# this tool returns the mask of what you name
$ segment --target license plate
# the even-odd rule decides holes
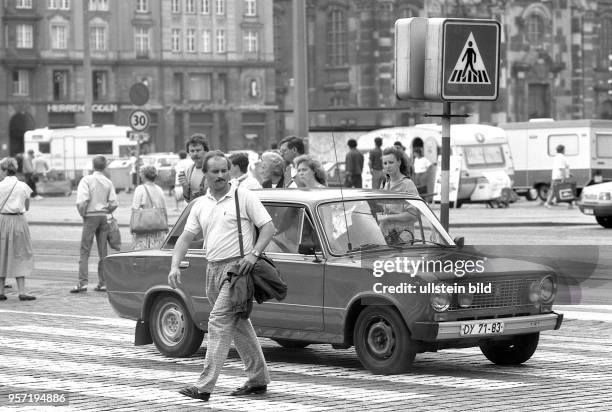
[[[593,215],[593,209],[588,208],[584,208],[583,211],[584,214],[589,215]]]
[[[460,336],[490,335],[497,334],[502,334],[504,330],[504,322],[498,321],[484,321],[482,322],[478,322],[462,323],[460,327]]]

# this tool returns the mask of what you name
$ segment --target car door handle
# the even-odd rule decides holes
[[[179,265],[179,268],[182,269],[186,269],[190,267],[190,262],[188,261],[181,261]]]

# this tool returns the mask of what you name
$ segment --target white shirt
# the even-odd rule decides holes
[[[553,157],[552,172],[552,180],[559,180],[569,178],[569,165],[564,154],[558,153]]]
[[[292,180],[292,182],[286,187],[289,188],[298,188],[298,186],[295,179],[296,179],[297,173],[298,173],[296,168],[292,165],[290,165],[290,172]]]
[[[104,174],[99,171],[95,171],[90,175],[84,176],[78,184],[76,204],[88,201],[86,215],[99,215],[109,213],[109,206],[117,206],[117,198],[113,184]]]
[[[432,164],[431,163],[425,156],[418,158],[415,157],[413,165],[414,169],[414,173],[423,173],[427,172],[428,167]]]
[[[244,188],[251,190],[256,189],[261,189],[262,187],[258,180],[252,176],[247,173],[237,178],[231,179],[230,183],[233,187],[237,187]]]
[[[6,201],[6,203],[0,212],[3,213],[26,213],[25,200],[29,198],[33,190],[26,184],[18,180],[16,176],[6,176],[0,183],[0,207]]]
[[[208,260],[212,262],[240,256],[240,251],[238,239],[237,220],[234,196],[236,189],[232,187],[227,194],[217,201],[212,195],[209,188],[205,195],[196,199],[187,219],[184,230],[196,235],[203,232],[204,246]],[[269,214],[257,196],[249,190],[239,189],[238,191],[243,238],[244,254],[248,254],[252,250],[255,232],[253,225],[260,227],[272,220]]]

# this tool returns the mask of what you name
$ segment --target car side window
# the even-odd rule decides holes
[[[191,203],[179,217],[176,222],[172,228],[164,246],[162,247],[165,249],[173,249],[178,239],[183,232],[184,228],[191,207]],[[199,233],[193,240],[190,245],[188,249],[195,249],[199,250],[203,249],[203,234]]]
[[[286,253],[297,254],[301,239],[302,239],[305,213],[304,207],[287,205],[265,205],[273,221],[276,231],[271,241],[268,245],[265,251],[272,253]]]

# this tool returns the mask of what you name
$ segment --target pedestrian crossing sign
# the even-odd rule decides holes
[[[472,100],[479,101],[496,100],[498,96],[499,50],[501,26],[496,20],[431,18],[428,23],[427,32],[427,45],[425,53],[425,66],[424,93],[426,98],[444,101],[467,101]]]

